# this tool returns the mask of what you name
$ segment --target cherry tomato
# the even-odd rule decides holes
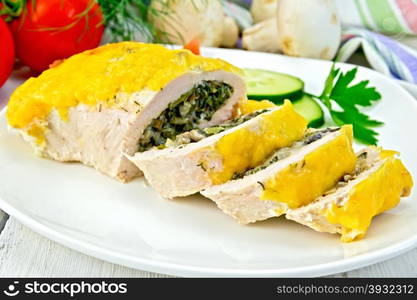
[[[41,72],[49,67],[55,60],[64,59],[75,54],[98,46],[102,37],[104,29],[102,12],[95,0],[28,0],[24,11],[20,17],[12,22],[11,26],[15,39],[16,55],[22,62],[30,67],[35,71]]]
[[[15,50],[12,35],[7,25],[1,17],[0,19],[0,87],[2,86],[9,76],[12,70],[15,59]]]

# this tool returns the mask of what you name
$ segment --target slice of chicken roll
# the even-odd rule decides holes
[[[373,217],[396,206],[401,198],[409,195],[413,184],[412,177],[402,163],[396,156],[397,152],[385,150],[377,147],[368,147],[359,152],[355,170],[352,174],[344,176],[335,187],[309,205],[296,209],[288,211],[286,217],[299,223],[308,226],[317,231],[322,232],[336,233],[341,235],[341,241],[348,242],[361,238],[365,235]]]
[[[234,175],[233,180],[221,185],[217,185],[204,190],[201,193],[215,202],[222,211],[236,219],[239,223],[244,224],[255,222],[282,215],[289,209],[294,209],[307,204],[311,202],[328,190],[344,175],[353,171],[355,167],[356,159],[352,146],[352,127],[348,125],[340,128],[331,128],[309,131],[306,136],[289,147],[280,149],[269,157],[265,162],[253,168]]]
[[[162,144],[179,134],[189,130],[219,124],[231,118],[235,104],[246,97],[244,83],[239,75],[241,70],[219,59],[207,58],[194,55],[188,50],[170,50],[160,45],[131,42],[122,42],[107,45],[75,55],[55,65],[35,78],[30,78],[12,94],[8,107],[7,116],[10,126],[19,130],[26,140],[30,142],[38,155],[61,161],[79,161],[121,181],[126,181],[140,174],[139,169],[126,158],[123,153],[131,155],[138,151],[143,151]]]
[[[170,198],[189,195],[216,184],[224,183],[235,175],[261,163],[278,148],[286,147],[302,137],[305,133],[307,124],[305,119],[294,111],[290,101],[286,101],[282,106],[257,111],[244,115],[224,124],[203,129],[193,130],[180,135],[174,140],[169,140],[164,147],[154,148],[148,151],[136,154],[130,158],[143,172],[148,181],[162,196]]]

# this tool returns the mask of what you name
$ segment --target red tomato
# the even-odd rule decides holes
[[[0,17],[0,87],[2,86],[9,76],[12,70],[15,59],[15,50],[12,35],[6,23]]]
[[[200,43],[199,39],[195,38],[190,41],[184,46],[184,49],[188,49],[189,50],[193,53],[197,55],[200,55]]]
[[[63,59],[83,51],[97,47],[99,44],[104,31],[103,18],[100,7],[95,0],[28,0],[25,10],[20,17],[11,23],[11,27],[15,38],[16,54],[19,59],[34,70],[40,72],[46,69],[56,60]]]

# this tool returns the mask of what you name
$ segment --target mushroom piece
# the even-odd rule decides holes
[[[226,16],[224,22],[223,32],[222,37],[221,46],[226,47],[230,47],[230,48],[235,46],[238,40],[239,36],[239,28],[236,22],[232,17]]]
[[[282,52],[287,55],[313,58],[326,59],[330,60],[334,57],[339,47],[341,40],[341,26],[336,5],[334,0],[278,0],[274,17],[256,24],[244,31],[242,40],[244,48],[249,50],[269,52]]]
[[[151,1],[151,8],[158,12],[157,16],[153,16],[151,20],[161,40],[164,42],[179,44],[184,44],[196,38],[200,41],[201,45],[217,47],[221,45],[223,38],[223,31],[226,17],[220,0],[191,0],[161,0],[155,1]]]
[[[341,26],[335,1],[333,0],[280,0],[278,3],[277,15],[279,38],[279,43],[285,55],[324,59],[330,60],[334,57],[339,47],[341,39]]]
[[[276,17],[271,19],[265,20],[243,31],[242,40],[242,44],[245,49],[253,51],[274,52],[278,52],[281,50]]]
[[[277,2],[280,0],[254,0],[252,1],[251,10],[251,14],[253,19],[255,23],[258,23],[262,21],[270,19],[275,17],[276,12],[277,8]]]

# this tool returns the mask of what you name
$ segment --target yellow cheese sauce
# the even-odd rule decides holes
[[[327,190],[336,184],[343,175],[351,172],[355,169],[356,157],[352,148],[352,127],[349,125],[342,127],[338,136],[329,142],[319,147],[305,156],[303,160],[298,163],[290,165],[265,182],[264,183],[264,191],[260,199],[278,201],[287,204],[289,208],[293,209],[308,204],[320,196]],[[281,211],[276,213],[282,213]]]
[[[284,105],[279,109],[269,114],[261,115],[262,118],[255,128],[242,128],[224,136],[215,144],[215,152],[217,156],[222,158],[222,167],[220,170],[216,169],[207,169],[213,184],[220,184],[225,182],[232,178],[235,173],[242,172],[249,168],[255,167],[261,163],[278,148],[289,146],[295,141],[301,139],[304,135],[307,125],[306,120],[294,111],[290,101],[286,101]],[[210,161],[203,161],[202,163],[207,166]]]
[[[258,110],[275,107],[277,106],[273,103],[267,100],[258,101],[256,100],[251,100],[247,99],[249,100],[243,100],[239,101],[235,111],[235,116],[243,115],[251,113]]]
[[[399,202],[401,196],[407,196],[412,187],[413,183],[411,176],[399,159],[392,156],[387,158],[377,171],[373,173],[354,187],[349,193],[348,197],[344,205],[340,207],[335,204],[330,208],[325,210],[323,214],[330,223],[335,224],[340,224],[342,227],[341,242],[350,242],[355,239],[359,239],[363,237],[371,223],[373,217],[383,212],[396,206]],[[381,156],[391,155],[386,151],[383,151]]]
[[[10,125],[17,128],[28,128],[34,120],[41,121],[46,119],[52,109],[56,109],[64,120],[69,108],[81,103],[92,106],[100,102],[104,105],[111,106],[115,104],[115,95],[119,93],[131,93],[139,91],[145,88],[156,91],[160,90],[170,81],[188,71],[209,71],[222,70],[240,73],[239,69],[220,59],[207,58],[195,55],[186,49],[170,50],[160,45],[131,42],[122,42],[114,44],[110,44],[72,56],[56,66],[44,72],[36,78],[31,78],[23,84],[12,94],[8,106],[7,117]]]

